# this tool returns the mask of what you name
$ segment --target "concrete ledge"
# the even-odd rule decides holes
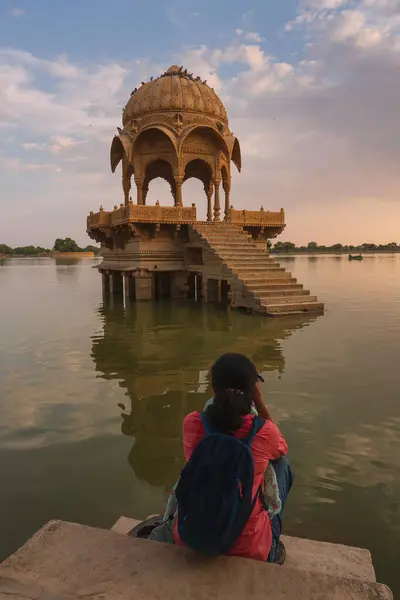
[[[283,569],[288,567],[301,570],[324,573],[341,577],[347,577],[369,582],[376,582],[376,578],[371,556],[368,550],[336,544],[292,537],[282,536],[282,540],[286,546],[287,552],[287,557]]]
[[[31,584],[26,584],[16,579],[11,579],[0,577],[0,600],[78,600],[74,597],[69,595],[60,594],[52,590],[51,591],[44,589],[41,585]]]
[[[373,567],[371,555],[368,550],[353,547],[286,536],[281,536],[287,550],[287,558],[283,568],[291,568],[337,576],[358,579],[363,581],[376,582],[375,572]],[[121,516],[111,530],[121,534],[128,534],[140,521]]]
[[[62,596],[81,598],[116,600],[174,600],[178,598],[191,600],[240,600],[250,598],[254,600],[265,600],[269,598],[276,600],[392,600],[392,595],[386,586],[357,580],[294,569],[290,567],[283,568],[265,563],[237,558],[221,557],[214,559],[205,559],[185,548],[130,538],[117,533],[59,521],[52,521],[43,528],[16,553],[0,564],[0,577],[38,588],[63,600]],[[47,600],[48,596],[30,596],[36,600]]]

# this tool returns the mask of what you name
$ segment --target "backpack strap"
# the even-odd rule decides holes
[[[206,434],[206,435],[210,435],[213,431],[207,419],[205,411],[201,411],[200,414],[201,421],[205,430]]]
[[[254,417],[253,424],[251,429],[249,433],[240,440],[248,446],[250,446],[251,445],[254,439],[257,434],[265,424],[265,420],[257,416],[258,417]]]
[[[239,440],[248,446],[252,445],[254,438],[264,425],[265,424],[265,420],[257,416],[258,417],[254,417],[252,426],[249,433]],[[207,436],[215,432],[215,431],[210,424],[207,418],[205,411],[201,411],[200,414],[201,421],[205,430]]]

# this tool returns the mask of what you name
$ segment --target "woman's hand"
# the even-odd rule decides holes
[[[266,420],[272,420],[268,409],[265,405],[262,398],[261,383],[260,381],[257,381],[254,387],[253,393],[252,400],[257,411],[259,416]]]

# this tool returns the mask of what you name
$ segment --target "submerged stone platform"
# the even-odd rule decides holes
[[[144,540],[136,539],[120,534],[133,527],[134,521],[126,519],[117,523],[113,532],[60,521],[50,522],[38,532],[18,551],[0,564],[0,599],[67,600],[77,599],[106,600],[166,600],[187,599],[200,600],[212,598],[218,600],[266,599],[283,600],[392,600],[393,596],[387,587],[376,583],[370,555],[366,550],[293,538],[285,538],[289,557],[283,567],[234,557],[220,557],[216,559],[206,559],[185,548]]]

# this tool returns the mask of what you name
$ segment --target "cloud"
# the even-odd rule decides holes
[[[68,150],[75,147],[77,145],[83,143],[80,141],[67,136],[53,136],[53,143],[49,147],[51,152],[57,153],[63,150]]]
[[[40,148],[40,147],[37,143],[33,142],[25,142],[21,144],[21,147],[25,150],[36,150]]]
[[[264,39],[259,33],[255,32],[248,32],[247,34],[246,32],[244,36],[247,41],[249,41],[259,43],[260,43],[265,40]]]
[[[12,17],[18,18],[22,16],[27,13],[26,12],[25,9],[14,7],[15,8],[11,9],[10,13]]]
[[[350,0],[303,0],[300,5],[304,8],[312,8],[318,10],[334,10],[349,4]]]
[[[120,178],[109,171],[109,148],[116,126],[120,124],[122,107],[137,83],[164,70],[169,63],[182,64],[216,89],[227,107],[232,129],[242,144],[243,173],[233,174],[232,203],[238,207],[275,209],[285,206],[288,222],[285,237],[301,244],[316,236],[320,243],[356,243],[371,239],[381,242],[396,239],[400,208],[398,201],[398,157],[400,153],[400,123],[397,116],[400,99],[400,50],[398,18],[384,0],[354,0],[350,2],[303,2],[286,35],[296,28],[304,37],[299,52],[288,59],[274,57],[267,52],[259,34],[239,28],[227,44],[211,47],[202,45],[184,49],[178,55],[166,57],[163,66],[144,60],[81,65],[63,56],[45,59],[17,49],[0,49],[0,126],[15,137],[15,145],[10,147],[0,137],[0,167],[3,185],[7,191],[7,242],[15,245],[30,241],[44,245],[52,243],[56,229],[59,237],[70,235],[85,243],[85,216],[100,205],[110,208],[122,200]],[[40,209],[46,216],[46,224],[35,231],[43,239],[30,240],[29,216],[37,215]],[[13,207],[20,197],[27,197],[25,229]],[[192,202],[190,184],[184,184],[184,202]],[[23,177],[12,176],[19,171],[25,172]]]
[[[366,16],[361,10],[347,10],[340,13],[330,29],[331,40],[335,42],[344,43],[351,43],[362,48],[366,48],[379,45],[388,31],[383,27],[368,27]]]
[[[323,36],[318,41],[323,40],[327,43],[343,44],[363,48],[370,48],[384,44],[395,46],[399,44],[400,22],[400,0],[327,0],[321,1],[310,0],[304,2],[296,18],[286,24],[286,32],[298,28],[303,28],[307,30],[307,35],[319,33]]]
[[[256,43],[260,43],[264,41],[264,39],[259,33],[255,32],[247,32],[239,28],[240,29],[236,29],[236,34],[238,37],[242,37],[243,39],[247,41]]]
[[[45,163],[25,162],[20,159],[16,157],[4,157],[0,156],[0,169],[4,169],[10,171],[47,171],[51,172],[60,173],[61,169],[58,165],[51,163]]]

